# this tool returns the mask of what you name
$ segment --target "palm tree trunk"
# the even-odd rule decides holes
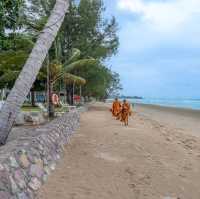
[[[43,61],[44,61],[50,47],[51,47],[54,40],[61,26],[68,8],[69,4],[69,0],[56,0],[56,3],[52,11],[47,23],[39,36],[35,45],[19,76],[15,83],[15,84],[7,99],[2,108],[0,114],[0,144],[5,144],[10,131],[15,120],[26,98],[26,97],[30,90],[42,65]]]

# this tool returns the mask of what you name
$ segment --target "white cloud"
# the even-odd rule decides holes
[[[157,30],[162,31],[170,31],[182,28],[186,24],[193,18],[198,14],[200,14],[200,0],[183,0],[155,1],[147,1],[149,2],[142,0],[118,0],[117,7],[121,10],[129,11],[134,13],[140,15],[144,22],[153,25]]]

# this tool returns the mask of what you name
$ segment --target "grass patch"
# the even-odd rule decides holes
[[[27,112],[40,112],[41,111],[40,108],[36,107],[33,107],[29,106],[31,107],[25,106],[21,108],[22,111]]]
[[[26,106],[24,106],[20,109],[24,112],[42,112],[42,110],[38,107]],[[66,107],[56,107],[55,110],[55,112],[68,112],[68,108]]]

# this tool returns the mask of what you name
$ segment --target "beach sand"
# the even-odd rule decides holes
[[[192,135],[199,136],[200,138],[200,110],[196,110],[180,108],[170,107],[166,107],[154,105],[148,105],[136,104],[135,106],[135,110],[143,116],[149,118],[158,122],[164,124],[169,127],[181,130],[184,130],[181,132],[186,133]]]
[[[124,126],[119,122],[114,119],[108,109],[110,105],[98,103],[89,108],[88,112],[82,113],[81,118],[81,127],[77,133],[72,137],[70,142],[66,147],[64,156],[57,166],[55,170],[40,191],[38,197],[40,199],[179,199],[200,199],[200,149],[199,112],[180,109],[165,108],[154,106],[135,105],[135,112],[131,118],[128,128]]]

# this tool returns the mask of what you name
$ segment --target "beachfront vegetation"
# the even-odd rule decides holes
[[[119,75],[106,67],[106,60],[116,53],[119,45],[117,34],[117,24],[115,18],[105,19],[103,15],[105,8],[102,0],[80,0],[80,2],[73,0],[69,1],[63,0],[8,0],[0,2],[0,16],[1,20],[0,25],[0,88],[13,88],[2,109],[4,116],[0,115],[0,142],[4,143],[11,128],[14,120],[22,105],[29,91],[33,92],[41,90],[45,91],[49,88],[49,94],[63,88],[73,95],[72,88],[79,89],[74,86],[78,84],[84,85],[82,89],[82,95],[86,97],[94,97],[98,99],[104,99],[110,94],[114,93],[120,89]],[[33,106],[35,101],[32,101]]]
[[[50,16],[48,19],[46,24],[42,30],[39,34],[37,40],[22,69],[9,95],[6,100],[1,109],[0,120],[0,143],[5,144],[12,127],[17,116],[20,111],[20,109],[24,102],[39,72],[51,46],[61,26],[64,19],[65,14],[67,11],[69,2],[65,0],[57,0],[52,11]]]
[[[70,3],[69,10],[65,17],[61,28],[49,52],[49,64],[56,63],[63,65],[68,62],[74,49],[79,49],[79,59],[94,59],[98,61],[91,67],[85,67],[81,69],[77,67],[70,72],[73,74],[85,78],[88,84],[83,87],[82,92],[83,96],[95,97],[101,99],[106,97],[112,91],[114,92],[120,88],[118,75],[110,70],[105,64],[105,60],[115,54],[116,54],[118,46],[117,25],[115,18],[105,19],[103,15],[105,8],[102,1],[97,0],[93,1],[85,0],[81,0],[79,4],[72,0]],[[1,1],[1,8],[0,15],[4,20],[1,21],[0,30],[1,34],[0,57],[0,88],[6,87],[11,89],[29,54],[30,53],[39,34],[51,13],[55,0],[27,0],[28,4],[22,0],[16,0],[14,1],[7,1],[5,6]],[[46,61],[42,67],[38,76],[32,87],[31,91],[40,91],[45,89],[46,83]],[[67,85],[69,91],[71,90],[72,84]],[[12,11],[12,14],[8,11]]]

